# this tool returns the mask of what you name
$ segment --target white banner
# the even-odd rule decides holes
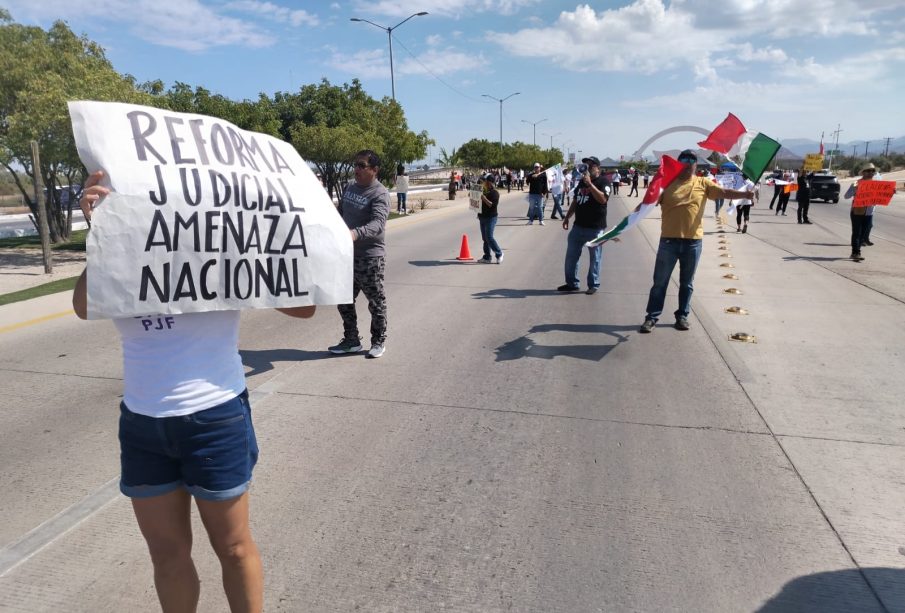
[[[469,195],[469,205],[470,209],[476,210],[480,212],[482,200],[483,191],[479,184],[476,186],[471,188],[468,193]]]
[[[714,177],[714,181],[718,183],[723,189],[740,190],[745,184],[745,179],[742,173],[738,172],[734,172],[730,173],[724,173],[718,174]]]
[[[104,185],[112,190],[95,211],[87,242],[88,318],[119,318],[144,315],[348,303],[352,300],[352,243],[349,231],[319,181],[290,144],[267,135],[244,131],[221,119],[127,104],[80,101],[68,103],[80,159],[90,172],[105,171]]]

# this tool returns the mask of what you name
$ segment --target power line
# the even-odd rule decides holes
[[[416,56],[410,51],[398,37],[395,37],[400,46],[420,65],[433,77],[455,93],[467,99],[484,104],[491,103],[484,100],[465,94],[446,82],[432,71]]]

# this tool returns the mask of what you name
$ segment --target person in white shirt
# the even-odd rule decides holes
[[[124,394],[120,407],[119,430],[121,469],[120,491],[131,499],[134,514],[148,547],[154,569],[155,586],[162,611],[195,611],[201,587],[192,557],[191,501],[193,497],[209,538],[222,567],[223,585],[231,611],[261,611],[263,607],[263,571],[260,555],[249,529],[249,484],[258,453],[242,363],[238,351],[239,311],[218,311],[173,315],[155,315],[113,320],[121,337],[124,368]],[[110,190],[98,184],[104,174],[100,170],[87,180],[79,203],[87,220]],[[77,317],[87,319],[87,268],[78,280],[71,300]],[[315,306],[276,309],[293,317],[308,318],[314,315]]]
[[[397,197],[397,214],[407,215],[407,195],[409,188],[409,179],[404,166],[400,164],[397,167],[397,174],[395,180],[395,186]]]

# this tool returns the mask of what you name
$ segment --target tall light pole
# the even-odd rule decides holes
[[[550,148],[552,151],[553,147],[553,138],[562,134],[562,132],[557,132],[559,133],[551,134],[545,134],[545,135],[550,137]]]
[[[545,118],[538,121],[534,122],[522,119],[521,121],[525,123],[531,124],[533,127],[533,143],[535,147],[536,145],[536,125],[543,122],[548,120],[549,119]]]
[[[395,102],[395,92],[394,77],[393,58],[392,35],[392,31],[414,17],[428,15],[428,12],[422,11],[411,15],[394,26],[390,27],[385,27],[365,19],[355,18],[350,18],[350,21],[367,23],[387,32],[388,36],[391,78],[391,86],[392,98]]]
[[[516,95],[520,95],[520,92],[515,92],[501,99],[487,94],[482,94],[482,96],[490,98],[499,102],[500,110],[499,109],[500,125],[500,146],[501,152],[503,148],[502,127],[502,105],[504,101]]]

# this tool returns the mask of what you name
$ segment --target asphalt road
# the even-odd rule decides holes
[[[504,195],[497,236],[507,255],[503,266],[455,262],[462,233],[468,232],[473,256],[481,251],[476,219],[461,205],[392,222],[388,240],[389,336],[385,358],[331,357],[323,350],[342,336],[336,309],[322,308],[312,321],[295,321],[273,312],[244,312],[241,342],[262,453],[253,484],[253,528],[265,558],[267,611],[905,611],[905,453],[905,383],[901,375],[905,334],[905,201],[878,212],[873,241],[862,264],[847,260],[847,206],[812,204],[813,227],[794,224],[794,202],[785,218],[756,207],[748,235],[720,234],[712,218],[697,278],[691,331],[675,331],[667,315],[652,335],[640,335],[659,226],[656,213],[619,243],[605,246],[602,290],[595,296],[559,294],[566,234],[555,222],[525,227],[522,195]],[[149,561],[126,499],[117,494],[116,414],[121,386],[120,345],[110,322],[80,322],[71,315],[0,334],[0,380],[7,394],[0,416],[0,488],[0,611],[157,611]],[[198,523],[196,557],[203,583],[200,611],[225,611],[216,562]],[[619,198],[611,205],[611,223],[638,201]],[[757,344],[730,343],[728,336],[741,330],[756,335]],[[747,317],[724,313],[731,304],[747,308]],[[665,310],[676,308],[672,290]],[[731,284],[743,294],[723,294]]]

